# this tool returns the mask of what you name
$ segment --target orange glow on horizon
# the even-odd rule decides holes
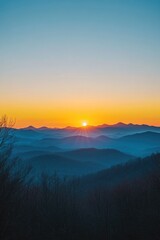
[[[40,127],[44,126],[52,128],[64,128],[68,126],[75,127],[81,127],[84,129],[86,129],[88,125],[86,122],[81,123],[83,122],[80,120],[75,118],[73,122],[73,118],[72,116],[72,122],[69,118],[65,121],[61,119],[52,119],[54,118],[49,119],[41,118],[42,119],[26,118],[27,119],[22,118],[22,119],[18,117],[19,118],[11,118],[12,120],[16,119],[14,128],[21,128],[29,126]],[[157,121],[152,120],[148,121],[150,120],[146,118],[145,117],[138,121],[136,118],[133,118],[133,121],[132,119],[116,118],[112,120],[107,117],[106,119],[104,118],[95,120],[94,118],[92,119],[90,119],[90,126],[95,126],[104,124],[108,124],[110,125],[115,124],[118,122],[122,122],[126,124],[132,123],[135,124],[144,124],[156,126],[160,126],[158,119],[157,120]],[[9,116],[11,115],[6,115]]]
[[[69,104],[57,106],[53,104],[47,104],[39,105],[34,103],[29,105],[21,103],[17,104],[13,103],[13,104],[2,103],[0,107],[0,116],[6,115],[10,118],[15,119],[16,121],[15,127],[18,128],[26,127],[30,125],[37,127],[45,126],[53,128],[56,127],[62,128],[68,126],[78,127],[82,127],[82,123],[85,122],[91,126],[94,126],[104,124],[114,124],[118,122],[130,123],[137,124],[146,124],[151,125],[160,126],[160,119],[159,104],[152,103],[144,104],[135,104],[127,103],[129,104],[119,103],[120,104],[113,103],[108,104],[104,102],[98,105],[94,102],[91,104],[83,104],[78,103],[74,105]]]

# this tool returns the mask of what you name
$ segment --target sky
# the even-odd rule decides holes
[[[85,120],[91,125],[106,123],[110,124],[121,121],[127,123],[143,123],[153,125],[160,125],[160,0],[154,0],[31,0],[0,0],[0,116],[5,115],[16,120],[16,127],[24,127],[30,125],[38,126],[61,127],[70,125],[78,126]]]

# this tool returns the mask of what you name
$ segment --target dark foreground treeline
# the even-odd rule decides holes
[[[42,176],[40,183],[29,182],[26,177],[26,171],[17,171],[17,166],[8,162],[8,154],[0,154],[0,239],[5,240],[71,240],[106,240],[160,240],[160,154],[155,155],[143,160],[137,160],[136,162],[116,167],[106,171],[80,179],[70,180],[61,179],[56,176],[50,177]]]

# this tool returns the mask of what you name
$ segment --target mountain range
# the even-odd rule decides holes
[[[113,166],[119,164],[123,164],[128,161],[132,161],[138,157],[143,157],[155,153],[160,152],[160,127],[157,127],[145,125],[139,125],[119,123],[112,125],[105,124],[97,126],[89,126],[85,128],[65,127],[67,128],[49,128],[45,127],[37,128],[30,126],[26,128],[18,129],[12,129],[11,133],[14,137],[14,145],[13,156],[19,156],[24,163],[32,165],[36,172],[40,173],[46,171],[50,174],[57,171],[62,175],[81,175],[99,171]]]

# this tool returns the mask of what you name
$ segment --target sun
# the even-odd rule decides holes
[[[88,125],[86,121],[84,121],[83,123],[82,121],[82,126],[85,127]]]

